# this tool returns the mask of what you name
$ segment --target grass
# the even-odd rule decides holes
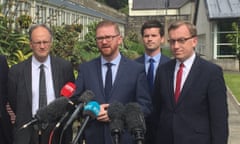
[[[240,73],[238,72],[224,72],[224,77],[226,84],[232,92],[234,96],[235,96],[239,103],[240,101]]]

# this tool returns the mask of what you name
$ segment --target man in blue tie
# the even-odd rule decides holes
[[[160,65],[170,60],[171,59],[166,56],[164,56],[161,52],[161,45],[164,41],[164,25],[159,22],[160,21],[154,20],[149,20],[142,25],[141,32],[143,42],[145,49],[145,54],[135,60],[145,65],[145,69],[147,76],[149,87],[151,91],[152,91],[154,83],[155,74],[158,67]],[[153,126],[151,126],[152,120],[154,120],[154,116],[150,114],[150,117],[146,119],[147,132],[146,133],[146,143],[151,144],[152,140],[149,138],[154,132]]]

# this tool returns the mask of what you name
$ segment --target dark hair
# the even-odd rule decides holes
[[[159,30],[160,36],[164,36],[164,26],[160,21],[156,20],[150,20],[146,22],[142,25],[141,32],[142,37],[144,33],[145,28],[146,29],[151,28],[159,28]]]
[[[96,29],[97,30],[102,27],[109,26],[114,26],[115,30],[117,34],[120,34],[120,32],[118,24],[112,21],[104,20],[105,21],[101,21],[97,24]]]
[[[29,40],[32,41],[32,36],[31,38],[32,34],[32,33],[36,28],[41,27],[45,28],[49,33],[51,36],[51,41],[53,37],[53,32],[52,31],[47,25],[43,24],[34,24],[36,25],[32,25],[29,30]]]
[[[190,22],[181,20],[177,21],[176,21],[170,24],[168,28],[168,32],[172,30],[176,29],[183,25],[184,25],[188,28],[189,32],[191,35],[192,36],[197,36],[197,30],[195,25]]]

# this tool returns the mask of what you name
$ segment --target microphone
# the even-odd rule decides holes
[[[94,101],[90,101],[85,107],[84,105],[83,116],[85,116],[85,118],[81,126],[81,127],[78,132],[72,143],[72,144],[76,144],[78,141],[81,135],[87,124],[90,119],[95,119],[98,115],[100,111],[100,106],[98,102]]]
[[[122,131],[123,133],[124,125],[124,115],[123,117],[124,111],[124,107],[122,103],[116,102],[117,103],[113,103],[109,105],[108,110],[108,115],[110,119],[110,123],[109,125],[111,133],[112,139],[114,143],[115,144],[120,144],[120,138]]]
[[[68,98],[72,97],[72,96],[74,93],[76,89],[76,85],[74,83],[70,82],[69,82],[65,84],[62,88],[60,92],[60,95],[65,97]]]
[[[74,111],[71,116],[66,123],[63,129],[64,132],[70,124],[76,119],[79,113],[86,104],[92,99],[93,99],[94,95],[94,93],[92,91],[88,90],[86,90],[80,97],[78,101],[81,103],[77,105],[75,110]]]
[[[125,106],[125,120],[128,131],[132,134],[137,144],[143,144],[144,142],[144,135],[146,130],[145,119],[144,121],[144,116],[138,103],[130,103]]]
[[[70,82],[69,82],[65,84],[62,88],[60,92],[60,95],[67,98],[71,98],[74,93],[76,89],[76,85],[74,83]],[[56,124],[55,127],[56,128],[60,127],[60,126],[65,119],[69,116],[70,112],[68,111],[67,111]],[[74,106],[74,103],[70,100],[69,99],[69,103],[71,103],[71,106]]]
[[[64,97],[59,97],[61,98],[58,98],[53,101],[48,105],[43,107],[44,108],[39,109],[33,119],[29,122],[23,125],[23,126],[19,129],[26,128],[37,123],[44,123],[53,122],[57,120],[62,114],[66,112],[66,108],[68,104],[69,106],[69,101],[68,99]]]

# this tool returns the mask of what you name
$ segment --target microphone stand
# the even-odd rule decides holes
[[[77,134],[72,143],[73,144],[77,144],[78,141],[82,133],[88,122],[90,118],[90,116],[87,116],[84,121]]]
[[[135,137],[136,144],[144,144],[144,131],[143,133],[142,129],[137,129],[139,128],[135,129],[134,134],[133,132],[134,135],[134,139]]]
[[[114,144],[120,144],[120,133],[121,133],[119,129],[114,129],[111,131],[112,139]]]

